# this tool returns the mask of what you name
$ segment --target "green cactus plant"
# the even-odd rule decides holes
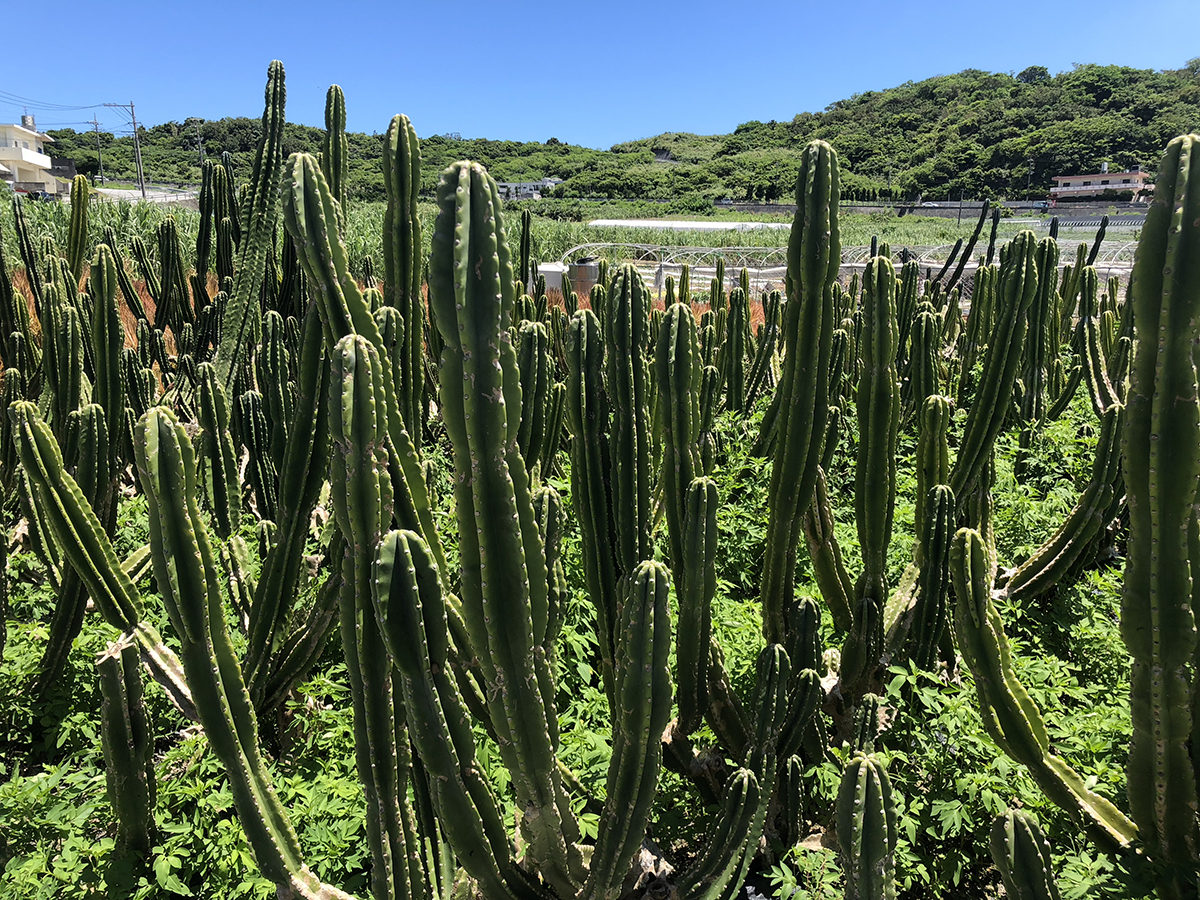
[[[1131,698],[1133,734],[1127,771],[1130,810],[1146,853],[1166,867],[1159,885],[1160,896],[1180,896],[1196,890],[1192,877],[1198,865],[1197,777],[1195,751],[1200,718],[1195,712],[1195,648],[1197,644],[1197,586],[1200,582],[1200,538],[1195,509],[1197,483],[1200,478],[1200,402],[1198,398],[1195,349],[1200,322],[1200,136],[1193,134],[1174,139],[1166,149],[1134,264],[1131,292],[1136,330],[1134,360],[1128,388],[1122,451],[1124,479],[1130,515],[1129,546],[1122,601],[1121,632],[1133,660]]]
[[[790,600],[790,585],[801,518],[813,497],[828,411],[828,366],[834,327],[832,285],[837,279],[840,261],[837,209],[840,189],[836,154],[827,144],[815,140],[803,152],[797,188],[797,211],[788,248],[788,299],[783,328],[784,366],[778,390],[780,399],[773,465],[769,489],[770,521],[764,562],[761,595],[766,640],[780,641],[785,633],[784,613]]]
[[[1010,809],[993,821],[990,835],[989,849],[993,860],[1000,871],[1007,894],[1015,900],[1059,900],[1060,894],[1051,867],[1050,848],[1037,822],[1027,813]]]
[[[406,116],[398,115],[391,120],[385,140],[384,174],[388,200],[384,222],[384,277],[388,292],[388,303],[399,311],[404,325],[403,350],[399,354],[401,373],[401,412],[407,430],[416,448],[420,449],[424,427],[423,405],[424,363],[423,332],[425,317],[425,304],[422,292],[421,240],[420,221],[417,211],[417,197],[420,186],[421,154],[415,130]]]
[[[837,834],[846,881],[846,900],[890,900],[896,896],[894,858],[897,840],[897,816],[896,803],[885,768],[873,755],[860,753],[851,758],[843,774],[837,795],[836,810]]]
[[[278,217],[281,170],[283,161],[281,149],[285,116],[285,75],[282,63],[277,60],[269,64],[262,124],[262,136],[256,154],[248,202],[240,217],[231,209],[232,242],[238,247],[233,274],[235,284],[223,317],[221,341],[214,363],[218,380],[229,395],[233,392],[235,380],[249,348],[256,342],[260,317],[259,296],[267,264],[268,250],[273,241]],[[218,235],[218,257],[222,254],[219,222]],[[230,176],[228,186],[232,191],[233,182]]]

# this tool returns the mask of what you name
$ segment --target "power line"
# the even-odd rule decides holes
[[[73,111],[99,108],[104,104],[75,105],[61,104],[38,100],[0,90],[0,102],[7,101],[6,105],[15,106],[20,106],[41,111]]]

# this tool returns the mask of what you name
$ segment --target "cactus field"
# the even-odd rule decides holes
[[[444,170],[433,202],[420,197],[421,145],[407,116],[388,124],[381,165],[388,200],[368,226],[347,200],[346,96],[330,87],[321,154],[282,154],[286,73],[269,65],[260,146],[251,172],[206,160],[198,214],[97,213],[82,175],[65,210],[34,216],[17,197],[0,209],[0,610],[0,897],[277,897],[283,900],[733,900],[737,898],[1200,898],[1200,135],[1168,144],[1129,280],[1102,279],[1094,265],[1105,234],[1077,243],[998,227],[987,206],[944,265],[929,269],[878,239],[862,271],[843,268],[836,148],[813,140],[802,155],[782,291],[754,294],[747,270],[667,279],[660,298],[631,265],[605,263],[591,292],[546,291],[532,216],[505,205],[485,168],[465,160]]]

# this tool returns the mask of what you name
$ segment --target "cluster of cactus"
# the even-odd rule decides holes
[[[90,603],[123,637],[98,661],[110,795],[120,823],[114,858],[143,858],[154,841],[152,743],[141,699],[143,667],[205,731],[258,864],[283,897],[344,898],[307,868],[257,735],[339,630],[351,688],[356,763],[364,791],[373,898],[444,896],[455,864],[490,898],[616,898],[637,887],[708,900],[736,897],[754,862],[822,825],[836,829],[850,898],[895,897],[896,801],[876,746],[882,673],[893,663],[970,668],[990,736],[1107,849],[1140,848],[1158,864],[1162,897],[1194,896],[1197,841],[1194,701],[1200,416],[1194,351],[1200,299],[1200,178],[1191,171],[1200,139],[1171,143],[1125,303],[1112,283],[1103,297],[1085,245],[1059,277],[1057,240],[1022,232],[995,254],[995,216],[986,255],[967,273],[990,210],[935,275],[877,243],[863,271],[844,285],[838,228],[839,172],[833,148],[816,140],[802,154],[784,290],[753,297],[745,269],[730,287],[720,264],[697,317],[687,266],[659,309],[635,267],[605,267],[590,295],[549,302],[526,212],[513,254],[496,185],[480,165],[461,161],[443,172],[427,269],[417,212],[421,152],[412,123],[396,115],[385,136],[383,282],[354,280],[345,246],[346,98],[330,88],[322,156],[281,156],[285,73],[270,64],[261,142],[248,187],[237,191],[231,161],[204,164],[200,227],[190,270],[173,221],[129,247],[154,319],[110,235],[87,247],[87,184],[74,186],[68,252],[37,242],[13,203],[30,302],[16,292],[0,257],[1,483],[58,593],[38,690],[47,691],[63,668]],[[1051,749],[1041,715],[1015,676],[994,594],[1024,603],[1076,578],[1123,514],[1130,524],[1122,629],[1134,664],[1128,818]],[[996,440],[1005,427],[1019,426],[1024,451],[1069,402],[1084,381],[1100,426],[1091,476],[1059,530],[1016,569],[1000,571],[990,504]],[[735,692],[711,618],[719,565],[718,418],[747,438],[750,412],[764,411],[756,450],[772,460],[760,602],[763,638],[750,694]],[[599,676],[611,717],[612,753],[600,803],[561,761],[555,661],[568,590],[560,547],[568,516],[550,477],[566,469],[598,644]],[[665,766],[714,808],[703,853],[677,872],[645,840]],[[1032,818],[1012,812],[994,824],[991,850],[1011,896],[1056,897],[1046,841]],[[853,497],[862,571],[852,578],[835,534],[828,479],[844,427],[857,425]],[[916,433],[916,540],[898,583],[888,583],[900,435]],[[151,543],[122,561],[112,548],[118,498],[130,471],[149,501]],[[457,554],[446,553],[427,473],[442,448],[453,470]],[[810,773],[834,745],[852,749],[832,813],[807,803]],[[512,832],[476,755],[474,727],[495,740],[518,815]],[[143,618],[142,585],[152,569],[178,655]],[[795,576],[805,550],[821,599],[798,596]],[[598,809],[598,835],[585,841],[578,804]],[[326,491],[334,515],[318,533],[312,513]],[[226,625],[229,603],[246,640],[240,657]],[[255,525],[262,565],[256,576],[244,532]],[[822,648],[822,602],[841,648]],[[121,297],[137,324],[132,336],[121,325]],[[321,578],[304,564],[317,541]]]

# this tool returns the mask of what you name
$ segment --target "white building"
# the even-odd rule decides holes
[[[51,173],[52,161],[46,150],[46,145],[53,143],[53,138],[35,130],[31,117],[26,117],[24,125],[0,124],[0,178],[17,192],[43,191],[53,194],[61,193],[59,182]]]
[[[498,191],[502,198],[509,200],[542,199],[543,192],[548,193],[557,185],[562,183],[562,179],[546,177],[539,181],[531,182],[497,182]]]

